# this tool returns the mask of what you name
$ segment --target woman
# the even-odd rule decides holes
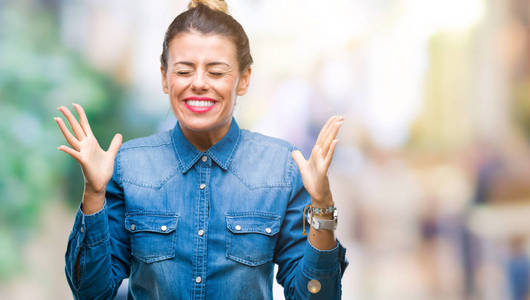
[[[239,23],[227,14],[225,1],[191,1],[188,10],[176,17],[166,32],[161,59],[162,90],[169,96],[172,109],[178,121],[172,130],[127,142],[121,146],[122,136],[116,133],[107,152],[102,150],[92,132],[82,107],[74,103],[80,121],[65,107],[59,108],[72,127],[73,135],[60,118],[55,118],[70,147],[58,147],[80,162],[85,179],[83,200],[70,235],[66,255],[66,276],[76,299],[108,299],[114,296],[122,280],[129,277],[129,299],[272,299],[273,263],[278,265],[277,281],[282,285],[287,299],[339,299],[341,292],[341,278],[347,263],[344,256],[345,250],[336,240],[333,232],[336,219],[327,173],[337,141],[336,136],[342,122],[342,117],[332,116],[323,127],[308,161],[288,142],[240,129],[232,116],[237,96],[245,95],[250,80],[252,60],[246,34]],[[304,208],[308,203],[312,223],[309,230],[309,239],[305,237]]]

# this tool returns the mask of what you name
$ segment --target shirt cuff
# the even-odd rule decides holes
[[[346,249],[342,246],[338,240],[335,248],[328,250],[320,250],[316,248],[310,243],[308,238],[306,245],[304,256],[304,267],[313,274],[315,272],[332,271],[336,270],[345,263],[345,255]]]
[[[78,244],[84,245],[89,247],[94,246],[103,242],[107,240],[109,236],[109,230],[107,209],[106,202],[105,202],[103,207],[97,212],[89,215],[83,213],[80,205],[76,214],[74,225],[74,230],[78,238]]]

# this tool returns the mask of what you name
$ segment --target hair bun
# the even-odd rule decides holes
[[[196,7],[200,4],[202,4],[208,7],[213,10],[222,11],[220,12],[228,13],[228,9],[227,4],[224,0],[191,0],[189,4],[188,5],[188,9],[191,9]]]

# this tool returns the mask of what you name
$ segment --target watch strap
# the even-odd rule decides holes
[[[323,219],[316,217],[309,218],[311,219],[311,226],[317,230],[322,230],[320,229],[329,230],[336,230],[337,224],[337,220],[336,215],[332,220],[327,219]]]

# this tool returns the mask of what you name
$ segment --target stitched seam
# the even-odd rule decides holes
[[[176,239],[178,223],[178,216],[174,216],[177,218],[175,222],[177,224],[174,230],[162,234],[163,238],[167,238],[169,243],[168,251],[163,251],[166,249],[162,249],[158,252],[166,252],[163,254],[141,255],[131,247],[131,255],[132,255],[139,260],[146,263],[150,263],[163,260],[174,257],[176,254]],[[130,233],[130,238],[132,239],[139,238],[134,235],[135,232],[146,232],[155,233],[159,234],[161,232],[146,231],[142,231],[136,230],[132,232],[127,228]],[[132,247],[132,241],[131,244]]]
[[[125,214],[126,217],[139,216],[156,216],[175,217],[180,217],[180,215],[179,214],[167,212],[168,213],[162,213],[159,211],[138,210],[131,210]]]
[[[181,172],[185,172],[182,160],[178,152],[174,138],[173,131],[173,130],[170,131],[171,143],[173,147],[173,150],[176,155],[178,159],[177,162]]]
[[[241,128],[238,132],[238,135],[234,146],[228,157],[226,163],[226,167],[227,169],[231,162],[232,156],[235,150],[239,147],[239,143],[241,135]]]
[[[121,156],[121,151],[123,150],[119,150],[117,154],[116,164],[117,164],[116,168],[117,172],[117,177],[119,185],[123,187],[122,181],[123,182],[121,175],[121,168],[120,164]]]
[[[281,218],[281,216],[280,215],[268,212],[258,211],[250,211],[240,212],[228,211],[225,216],[229,218],[238,217],[256,216],[268,218],[273,220],[277,220]]]
[[[79,270],[78,286],[78,290],[81,290],[82,284],[83,281],[85,276],[86,270],[86,249],[83,247],[82,247],[79,254],[77,255],[81,255],[80,263],[79,266],[81,270]],[[80,252],[84,251],[83,252],[83,253]],[[76,259],[77,261],[77,256]]]
[[[128,146],[122,149],[122,151],[125,151],[133,149],[142,148],[151,148],[164,146],[171,145],[171,143],[169,142],[166,143],[154,145],[142,145],[132,146]]]
[[[307,277],[311,278],[328,279],[333,278],[335,274],[336,273],[340,272],[340,267],[338,266],[333,266],[330,268],[315,269],[305,264],[302,265],[303,272]]]
[[[130,179],[123,179],[122,182],[131,184],[137,186],[151,188],[155,189],[159,189],[163,187],[170,179],[176,176],[177,173],[178,175],[178,168],[176,168],[167,176],[162,178],[159,184],[147,184],[139,183],[135,182]]]
[[[238,257],[228,254],[227,257],[233,260],[250,266],[257,266],[263,264],[267,262],[272,261],[272,257],[270,258],[262,259],[254,261],[246,260],[247,259],[242,259]]]
[[[190,160],[190,163],[186,164],[185,169],[185,171],[188,171],[197,161],[200,156],[202,156],[202,154],[200,151],[195,157]]]
[[[293,171],[292,173],[293,167],[293,159],[290,157],[292,152],[295,150],[295,146],[293,144],[289,150],[289,151],[287,159],[289,166],[288,164],[287,175],[287,179],[289,186],[291,186],[292,188],[293,182],[292,177],[293,175]]]
[[[258,189],[263,188],[290,188],[291,186],[287,184],[283,183],[268,184],[256,185],[252,185],[244,180],[239,174],[237,169],[232,166],[227,170],[230,172],[237,178],[250,190]]]
[[[212,152],[208,150],[207,152],[216,162],[218,164],[224,169],[227,169],[223,162]]]
[[[105,237],[103,238],[91,243],[86,243],[85,241],[84,245],[88,248],[92,248],[98,246],[103,243],[109,240],[109,238],[107,237]]]

